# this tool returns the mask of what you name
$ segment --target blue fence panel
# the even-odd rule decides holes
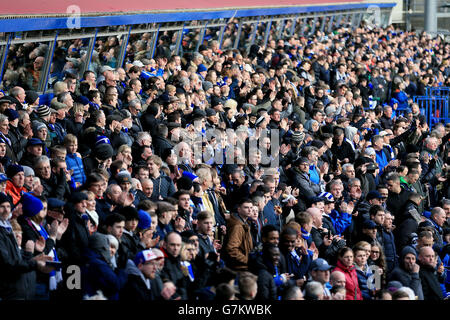
[[[450,97],[450,87],[428,87],[430,88],[426,88],[426,92],[427,96],[441,96]]]
[[[413,101],[418,104],[422,114],[426,116],[427,121],[430,128],[435,124],[439,122],[443,122],[446,123],[450,121],[449,114],[448,115],[449,109],[449,96],[413,96]]]

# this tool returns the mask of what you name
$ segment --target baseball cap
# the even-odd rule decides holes
[[[127,172],[127,171],[123,171],[118,173],[116,179],[118,184],[126,183],[127,182],[131,183],[132,179],[130,173]]]
[[[318,271],[323,271],[330,270],[331,268],[331,267],[326,260],[321,258],[317,258],[316,260],[312,261],[310,270],[313,271],[320,270]]]
[[[374,199],[383,199],[382,195],[378,192],[378,191],[375,190],[371,191],[367,194],[366,199],[368,201]]]
[[[45,143],[40,140],[41,139],[36,138],[32,138],[27,141],[27,147],[30,146],[41,145],[43,146],[44,144]]]
[[[146,249],[148,250],[144,250],[137,253],[134,259],[134,263],[137,265],[142,264],[140,263],[144,264],[147,262],[155,260],[160,258],[151,250],[153,249]]]

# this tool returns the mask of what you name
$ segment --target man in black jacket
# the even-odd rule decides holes
[[[397,227],[394,232],[397,247],[397,251],[400,251],[405,245],[409,244],[410,238],[411,233],[417,233],[419,223],[425,218],[419,214],[418,209],[418,205],[421,200],[420,195],[416,193],[411,193],[406,204],[400,212],[402,213],[394,219],[398,220],[397,221]]]
[[[422,247],[419,251],[419,259],[420,271],[419,273],[422,285],[424,300],[442,300],[443,296],[438,279],[436,275],[435,267],[437,262],[436,257],[434,250],[430,247]]]
[[[181,244],[182,240],[180,235],[175,232],[171,232],[167,234],[164,240],[164,246],[163,248],[165,256],[164,267],[161,273],[161,277],[164,283],[170,281],[174,283],[177,289],[175,294],[170,299],[175,299],[179,297],[183,300],[187,300],[187,285],[188,281],[182,270],[181,265],[181,260],[180,256],[181,248]]]
[[[398,174],[393,172],[388,175],[386,179],[386,184],[389,191],[389,195],[386,204],[387,208],[396,218],[400,216],[402,212],[401,210],[408,200],[410,192],[405,189],[401,188],[400,182],[400,178]]]
[[[0,300],[22,300],[27,298],[27,293],[33,289],[26,286],[28,283],[25,278],[26,273],[37,270],[46,273],[48,273],[54,269],[45,266],[45,261],[41,258],[26,259],[22,254],[18,245],[10,223],[11,211],[11,204],[8,197],[4,194],[0,192],[0,281]]]
[[[138,252],[133,260],[128,260],[126,270],[128,274],[127,282],[123,289],[121,290],[120,295],[121,300],[128,301],[151,301],[156,299],[151,289],[151,284],[150,280],[156,279],[157,268],[160,258],[150,249]]]

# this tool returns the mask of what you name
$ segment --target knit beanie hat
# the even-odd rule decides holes
[[[19,114],[16,110],[8,108],[4,111],[4,115],[8,117],[8,119],[10,122],[15,120],[15,119],[19,118]]]
[[[28,90],[30,91],[26,91],[26,93],[25,102],[29,105],[30,105],[36,102],[36,101],[39,97],[39,96],[36,91]]]
[[[47,126],[43,123],[39,121],[35,120],[33,122],[32,120],[32,125],[33,133],[35,134],[39,131],[44,128],[47,129]],[[50,108],[49,111],[50,113]]]
[[[213,87],[213,84],[209,81],[204,81],[202,85],[204,91],[207,91]]]
[[[37,112],[39,117],[42,118],[47,116],[50,115],[50,109],[49,107],[45,105],[42,105],[38,107]]]
[[[0,192],[0,204],[2,204],[6,202],[10,202],[11,206],[12,205],[12,201],[11,201],[10,197],[2,192]]]
[[[94,153],[97,158],[102,161],[112,157],[114,153],[114,151],[111,145],[106,143],[105,143],[95,146]]]
[[[41,200],[35,197],[29,193],[24,193],[21,198],[22,208],[23,213],[24,217],[33,217],[37,215],[44,207]]]
[[[25,177],[31,176],[35,176],[35,172],[34,171],[31,167],[27,166],[22,166],[23,168]]]
[[[13,178],[17,173],[25,171],[21,165],[11,164],[13,165],[9,165],[6,171],[6,174],[9,179]]]
[[[139,210],[138,212],[139,220],[138,225],[137,227],[142,230],[148,229],[151,225],[151,217],[147,212],[143,210]]]

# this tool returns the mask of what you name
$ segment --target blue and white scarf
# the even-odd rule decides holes
[[[52,291],[57,289],[57,284],[62,281],[62,275],[61,270],[55,270],[51,272],[50,271],[49,277],[50,275],[49,282],[49,290]],[[47,232],[43,226],[37,224],[32,222],[31,220],[27,219],[29,224],[47,241],[49,237],[48,233]],[[55,248],[54,247],[49,255],[53,257],[53,261],[59,261]]]

